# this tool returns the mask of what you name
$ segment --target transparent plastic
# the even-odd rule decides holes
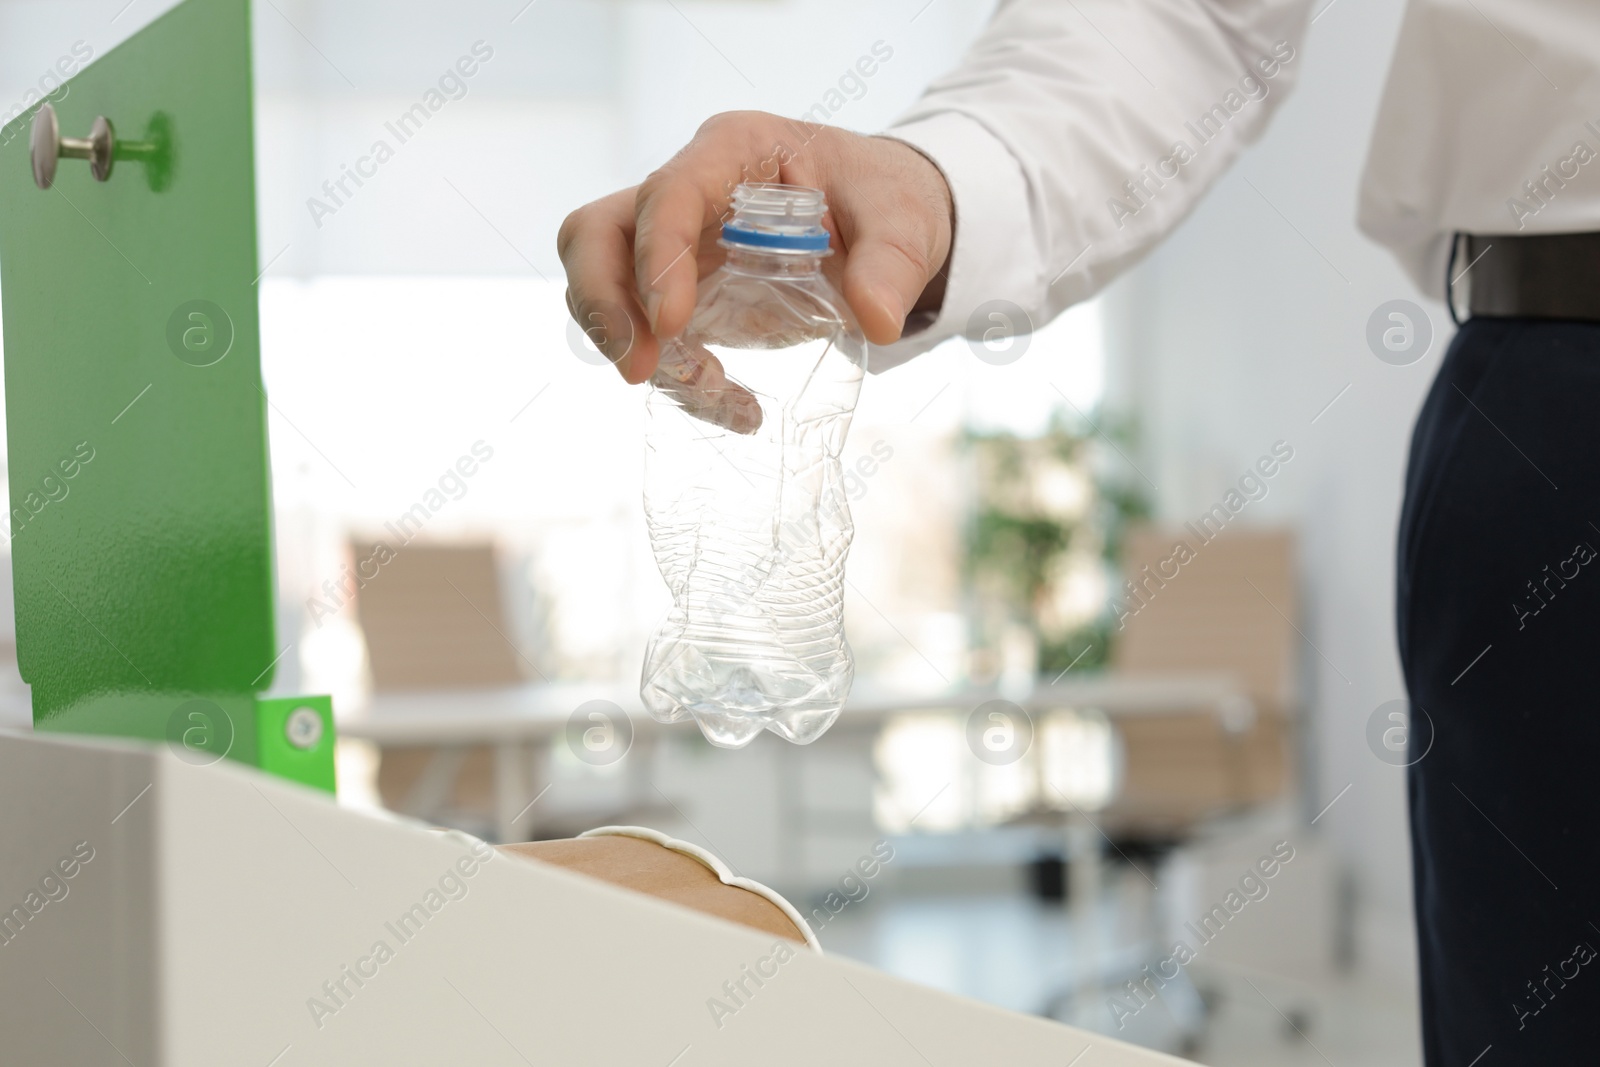
[[[863,377],[867,345],[840,295],[821,273],[822,252],[750,245],[752,233],[817,239],[825,206],[821,192],[788,186],[741,185],[734,195],[734,214],[723,234],[727,263],[700,283],[696,312],[683,336],[665,345],[648,400],[645,509],[654,554],[674,604],[646,650],[640,694],[651,715],[664,723],[693,718],[713,745],[742,748],[765,729],[802,745],[820,736],[838,716],[853,681],[854,661],[842,625],[844,566],[853,531],[844,488],[841,455]]]

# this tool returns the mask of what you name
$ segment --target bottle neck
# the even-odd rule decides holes
[[[735,244],[728,244],[725,269],[738,273],[759,277],[804,277],[819,273],[823,254],[819,253],[774,252]]]

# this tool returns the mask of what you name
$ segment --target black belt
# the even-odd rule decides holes
[[[1600,322],[1600,232],[1568,234],[1528,235],[1466,235],[1457,250],[1461,266],[1452,266],[1453,289],[1468,289],[1467,303],[1473,317],[1520,317]]]

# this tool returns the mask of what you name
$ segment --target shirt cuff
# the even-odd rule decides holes
[[[907,321],[903,338],[892,345],[871,347],[868,369],[875,374],[899,365],[955,335],[980,335],[995,324],[984,305],[1003,299],[1010,306],[995,309],[1010,323],[1022,308],[1032,304],[1038,280],[1040,259],[1033,236],[1027,183],[1022,168],[1005,144],[980,122],[964,113],[947,111],[895,126],[881,134],[917,149],[939,168],[951,190],[955,219],[955,238],[947,268],[947,282],[942,306],[937,313],[914,313]],[[1027,332],[1030,328],[1024,320],[1017,332]]]

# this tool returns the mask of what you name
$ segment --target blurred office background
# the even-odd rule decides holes
[[[958,58],[993,6],[981,0],[631,0],[259,0],[256,6],[257,157],[264,373],[269,391],[280,591],[278,690],[332,692],[351,738],[340,757],[343,797],[502,836],[568,833],[624,817],[700,842],[828,915],[822,943],[919,981],[1221,1063],[1418,1063],[1403,772],[1368,743],[1373,712],[1403,694],[1391,633],[1392,547],[1409,426],[1447,340],[1448,323],[1353,226],[1356,182],[1400,7],[1374,0],[1322,3],[1299,58],[1300,85],[1267,132],[1168,243],[1103,295],[1034,333],[1020,359],[981,359],[960,339],[866,384],[847,452],[856,525],[846,617],[863,698],[878,710],[801,751],[767,736],[737,754],[710,749],[691,728],[633,727],[635,747],[617,761],[591,760],[560,731],[540,743],[443,728],[625,698],[667,598],[649,551],[641,512],[642,400],[571,335],[553,239],[568,210],[648,174],[714,112],[747,107],[797,115],[823,105],[836,125],[880,130]],[[171,5],[157,0],[0,1],[0,107],[31,103],[78,41],[100,54]],[[1223,534],[1120,634],[1107,622],[1125,570],[1166,557],[1172,538],[1284,445],[1292,452]],[[986,764],[966,738],[973,704],[951,705],[951,691],[1031,703],[1033,739],[1025,758]],[[1427,356],[1405,367],[1377,360],[1364,339],[1373,309],[1397,297],[1424,304],[1436,335]],[[1204,948],[1187,933],[1279,841],[1294,855]],[[422,534],[352,600],[347,577],[419,502],[428,502]],[[1147,1005],[1121,985],[1168,957],[1180,937],[1197,957]],[[403,144],[389,128],[467,55],[477,62]],[[896,855],[871,880],[840,883],[881,837]],[[330,191],[382,139],[394,150],[361,185]],[[384,709],[436,731],[382,741]],[[889,52],[865,77],[857,60]]]

